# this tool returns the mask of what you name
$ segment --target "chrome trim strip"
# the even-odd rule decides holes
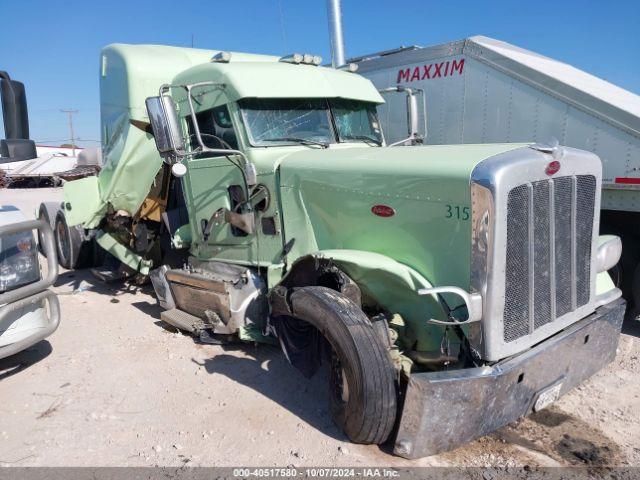
[[[535,248],[534,219],[535,215],[533,191],[533,186],[530,182],[527,186],[528,198],[528,247],[527,251],[528,259],[528,289],[529,293],[528,297],[529,303],[529,334],[533,333],[535,329],[535,295],[532,294],[535,286],[535,261],[534,256]]]
[[[577,306],[577,280],[576,276],[577,264],[576,255],[577,255],[575,243],[576,243],[577,201],[577,180],[575,176],[572,179],[571,217],[571,229],[570,227],[571,240],[570,244],[571,250],[571,300],[572,310],[575,310]]]
[[[556,318],[556,258],[555,251],[556,247],[555,236],[555,183],[553,179],[549,183],[549,209],[550,259],[550,299],[551,303],[550,307],[551,321]]]

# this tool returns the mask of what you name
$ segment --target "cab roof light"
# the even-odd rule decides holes
[[[359,65],[354,63],[350,63],[339,67],[338,69],[352,73],[353,73],[357,72]]]
[[[287,63],[299,64],[302,63],[304,57],[302,54],[298,53],[294,53],[289,55],[281,57],[279,61]]]
[[[217,53],[211,58],[211,62],[220,63],[229,63],[231,59],[231,52],[221,51]]]
[[[319,66],[322,62],[322,57],[306,53],[305,54],[296,53],[281,57],[279,61],[288,63],[299,64],[305,64]]]

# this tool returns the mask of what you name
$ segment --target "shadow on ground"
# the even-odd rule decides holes
[[[145,314],[148,315],[154,319],[159,320],[160,318],[160,314],[164,309],[159,306],[157,302],[140,301],[134,302],[131,305]],[[173,332],[175,328],[165,323],[166,322],[153,322],[157,325],[160,323],[162,327]]]
[[[57,294],[73,294],[88,290],[115,297],[122,294],[139,292],[149,294],[153,294],[153,287],[149,284],[139,285],[126,281],[119,281],[110,283],[106,283],[94,277],[89,269],[80,269],[82,270],[64,271],[59,275],[54,287],[68,287],[61,292],[58,290]]]
[[[52,351],[52,346],[48,341],[44,340],[14,355],[1,359],[0,360],[0,380],[2,380],[18,373],[39,362],[48,356]]]
[[[622,333],[640,338],[640,321],[638,317],[634,317],[628,316],[624,321],[622,328]]]
[[[285,360],[280,350],[275,347],[264,345],[253,347],[246,345],[223,346],[226,351],[241,350],[247,355],[240,357],[224,353],[205,360],[201,363],[195,359],[191,361],[203,366],[209,374],[218,374],[223,375],[260,393],[288,410],[312,427],[335,439],[349,442],[347,438],[333,422],[329,411],[328,368],[321,368],[315,376],[308,380]]]

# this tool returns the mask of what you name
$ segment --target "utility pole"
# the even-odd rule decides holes
[[[75,142],[73,126],[73,122],[72,118],[73,114],[79,113],[78,112],[78,110],[68,109],[61,109],[60,112],[65,113],[67,112],[70,131],[70,139],[72,146],[72,154],[75,158]]]

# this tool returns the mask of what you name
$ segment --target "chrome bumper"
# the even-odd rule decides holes
[[[48,302],[49,308],[49,314],[47,326],[39,330],[33,334],[17,342],[4,346],[0,347],[0,359],[13,355],[39,342],[53,333],[58,328],[60,320],[60,308],[58,299],[55,293],[48,289],[44,291],[1,307],[0,310],[0,323],[10,313],[31,304],[37,303]]]
[[[60,320],[60,308],[58,299],[55,293],[48,288],[57,280],[58,272],[58,263],[53,232],[49,224],[40,220],[31,220],[0,227],[0,236],[14,234],[19,232],[37,229],[42,233],[41,237],[44,243],[42,247],[47,259],[47,273],[46,277],[34,283],[0,294],[0,321],[13,312],[31,304],[47,302],[49,306],[49,317],[46,327],[19,341],[6,346],[0,347],[0,358],[4,358],[19,352],[37,343],[52,334],[58,327]]]
[[[493,431],[533,411],[540,392],[558,384],[561,396],[594,374],[615,358],[626,303],[620,299],[598,309],[591,315],[525,352],[491,366],[453,371],[413,374],[409,379],[401,418],[393,452],[405,458],[414,459],[449,450]]]

